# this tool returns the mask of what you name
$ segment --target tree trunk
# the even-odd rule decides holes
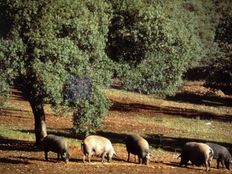
[[[36,101],[36,99],[32,99],[29,101],[34,115],[34,126],[36,142],[35,141],[35,146],[40,147],[41,147],[41,144],[44,137],[47,136],[47,133],[45,119],[45,114],[42,101]]]

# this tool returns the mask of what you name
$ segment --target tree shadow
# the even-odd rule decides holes
[[[184,168],[190,170],[195,173],[196,172],[198,172],[203,171],[201,173],[205,171],[203,170],[205,170],[203,166],[196,166],[192,164],[189,162],[188,161],[188,166],[187,167],[183,166],[180,166],[180,162],[164,162],[163,164],[168,166],[175,167]],[[211,166],[210,168],[215,168]]]
[[[216,106],[214,107],[221,106],[226,106],[231,107],[232,105],[232,98],[224,97],[214,96],[204,95],[200,95],[192,93],[178,93],[174,96],[169,97],[165,98],[170,101],[185,102],[195,104],[197,104],[209,106]]]
[[[187,70],[188,71],[184,73],[184,79],[193,81],[206,80],[208,78],[210,70],[207,66],[197,66],[199,67],[195,67]]]
[[[28,165],[26,164],[31,164],[28,160],[22,159],[14,159],[8,158],[2,157],[4,158],[0,158],[0,163],[4,163],[15,164],[23,164]]]
[[[211,120],[211,119],[220,121],[231,122],[232,120],[232,116],[231,114],[225,115],[219,115],[212,113],[208,112],[198,111],[194,109],[187,109],[175,107],[168,107],[170,106],[164,107],[151,105],[136,103],[122,103],[113,101],[113,103],[110,109],[111,111],[130,112],[135,112],[141,110],[149,110],[155,113],[161,113],[171,115],[177,115],[188,118],[195,118],[202,119]]]
[[[156,148],[160,148],[166,151],[173,152],[180,152],[185,143],[190,142],[200,142],[205,143],[209,142],[214,143],[221,145],[225,147],[231,152],[232,152],[232,144],[213,141],[207,141],[203,139],[186,138],[174,137],[166,136],[162,134],[146,134],[144,137],[149,143],[152,147]],[[109,139],[113,144],[117,144],[117,143],[121,144],[125,144],[125,141],[128,135],[131,135],[126,133],[121,133],[102,131],[97,131],[96,134],[97,135],[105,137]]]
[[[228,143],[217,142],[213,141],[207,141],[203,139],[186,138],[174,137],[166,136],[162,134],[147,134],[146,137],[147,140],[151,146],[156,148],[160,148],[166,151],[175,152],[181,152],[181,150],[185,144],[185,143],[190,142],[200,142],[205,143],[209,142],[214,143],[221,145],[225,147],[231,152],[232,152],[232,144]]]
[[[39,151],[38,148],[37,149],[34,145],[34,142],[21,140],[11,139],[4,137],[0,136],[0,150],[7,151],[13,150],[20,151]]]
[[[43,159],[39,158],[31,157],[24,157],[26,156],[22,157],[17,157],[18,159],[22,159],[32,161],[46,162],[53,163],[65,163],[65,161],[61,159],[57,160],[56,154],[53,154],[52,158],[51,155],[48,155],[48,162],[43,155],[42,157],[44,157]],[[79,160],[73,159],[69,159],[69,161],[76,162]],[[53,152],[48,152],[51,153],[55,153]]]
[[[73,133],[73,129],[61,129],[55,128],[57,129],[51,128],[47,128],[47,134],[51,134],[62,137],[68,138],[83,139],[84,139],[84,136],[82,135],[77,135]],[[19,131],[23,133],[34,133],[34,130],[32,129],[29,130],[21,129],[16,130]]]

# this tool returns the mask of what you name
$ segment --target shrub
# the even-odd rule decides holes
[[[182,75],[186,70],[190,66],[201,58],[204,54],[203,47],[198,35],[196,35],[196,30],[193,26],[197,23],[194,14],[184,9],[183,4],[178,1],[174,1],[174,4],[168,1],[162,1],[130,0],[128,1],[114,1],[113,3],[114,15],[112,21],[108,42],[108,54],[112,60],[116,62],[116,75],[121,79],[123,88],[148,94],[170,95],[174,95],[176,91],[181,84],[182,80]]]
[[[215,52],[213,61],[209,63],[209,67],[210,71],[209,76],[206,81],[205,86],[213,88],[222,90],[224,93],[228,94],[232,94],[231,90],[232,84],[232,34],[231,30],[232,24],[231,20],[232,18],[232,2],[228,1],[227,3],[219,2],[217,7],[217,11],[218,11],[220,15],[220,19],[215,33],[215,42],[218,46],[218,48],[213,52]]]
[[[101,91],[100,89],[94,88],[93,87],[93,92],[88,100],[80,100],[76,105],[73,117],[74,132],[75,134],[87,136],[96,131],[96,129],[100,127],[102,122],[104,119],[109,108],[109,102]]]

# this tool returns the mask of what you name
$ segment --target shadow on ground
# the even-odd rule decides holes
[[[32,164],[27,160],[23,159],[14,159],[8,158],[2,157],[4,158],[0,158],[0,163],[13,164],[26,164],[24,165],[28,164]]]
[[[166,151],[173,152],[180,152],[185,143],[190,142],[200,142],[204,143],[209,142],[218,144],[226,147],[232,154],[232,144],[228,143],[224,143],[211,141],[206,141],[203,139],[184,138],[171,137],[160,134],[148,134],[144,137],[149,143],[149,145],[155,148],[160,148]],[[111,140],[112,143],[118,143],[125,144],[126,137],[129,135],[124,133],[107,132],[99,131],[97,134],[105,137]]]
[[[216,106],[214,107],[221,106],[228,106],[228,107],[232,106],[232,98],[222,97],[216,96],[200,95],[192,93],[177,93],[175,96],[171,97],[167,97],[166,99],[170,101],[186,102],[194,104],[197,104],[209,106]]]
[[[138,103],[127,103],[113,102],[113,104],[110,109],[111,111],[130,112],[135,112],[141,110],[149,110],[155,113],[161,113],[171,115],[180,116],[188,118],[195,118],[202,119],[211,120],[211,119],[220,121],[231,122],[232,120],[232,116],[231,114],[223,115],[219,115],[208,112],[201,112],[194,109],[187,109],[175,107],[163,107],[151,105],[147,105]]]
[[[158,148],[161,148],[165,150],[166,151],[176,152],[180,152],[182,148],[185,144],[185,143],[190,142],[200,142],[205,143],[209,142],[218,144],[227,147],[231,152],[232,150],[232,144],[228,143],[224,143],[212,141],[207,141],[203,139],[183,138],[177,137],[173,137],[167,136],[160,134],[148,134],[147,133],[146,138],[151,146]]]
[[[22,151],[38,151],[38,149],[34,146],[34,142],[29,141],[25,141],[21,140],[11,139],[4,137],[0,136],[0,150],[7,151],[11,150]]]
[[[202,143],[210,142],[214,143],[219,144],[226,147],[232,152],[232,144],[228,143],[215,142],[211,141],[206,141],[203,139],[184,138],[171,137],[160,134],[146,134],[144,138],[148,141],[151,146],[155,148],[160,148],[166,151],[175,152],[180,152],[182,148],[185,144],[187,142],[192,142],[190,141],[199,142],[204,142]],[[129,134],[121,133],[110,132],[98,131],[97,134],[105,137],[111,140],[112,143],[120,143],[125,144],[125,140],[128,135]]]
[[[151,147],[158,148],[163,149],[163,150],[171,152],[180,152],[185,143],[190,141],[207,143],[206,142],[206,141],[202,139],[183,138],[166,136],[161,134],[148,134],[144,136],[146,137],[145,138],[149,143]],[[35,147],[33,142],[29,141],[16,140],[12,139],[8,139],[4,137],[0,137],[0,150],[7,151],[13,150],[22,151],[42,151],[35,148]],[[125,140],[128,135],[129,134],[123,133],[107,132],[101,131],[99,131],[95,134],[109,138],[114,145],[116,143],[125,144]],[[68,138],[75,138],[68,130],[60,132],[58,130],[55,132],[49,132],[56,135]],[[228,143],[215,142],[211,141],[210,142],[219,144],[228,148],[231,153],[232,151],[232,144]],[[0,158],[0,162],[5,160],[5,162],[7,162],[6,160],[11,160],[10,163],[17,163],[17,159],[16,161],[9,159],[4,159]],[[83,140],[83,137],[80,138],[79,136],[77,139],[82,140]],[[80,144],[76,144],[75,146],[80,146]],[[34,159],[29,159],[32,160]]]

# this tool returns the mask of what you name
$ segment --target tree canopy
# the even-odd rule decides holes
[[[219,13],[219,17],[218,24],[216,29],[215,36],[214,40],[217,45],[217,49],[214,50],[212,55],[213,59],[211,59],[212,61],[208,63],[209,69],[209,75],[206,81],[205,85],[214,89],[219,89],[223,91],[223,92],[227,94],[231,94],[232,92],[231,88],[232,86],[232,33],[231,29],[232,25],[232,2],[230,1],[221,1],[223,2],[218,2],[217,5],[216,9]]]
[[[125,89],[151,94],[171,95],[175,94],[177,88],[181,85],[182,75],[186,70],[190,66],[195,62],[201,59],[205,55],[203,45],[197,33],[196,27],[198,22],[196,15],[184,7],[185,3],[178,1],[171,2],[169,1],[158,1],[134,0],[122,1],[118,0],[113,3],[114,14],[110,28],[109,38],[107,47],[109,56],[116,62],[119,64],[119,68],[116,70],[119,77],[122,81],[122,84]]]
[[[0,2],[1,12],[1,20],[7,27],[7,31],[5,28],[1,30],[0,50],[1,74],[1,81],[6,82],[1,84],[1,90],[7,91],[7,84],[13,83],[22,90],[23,94],[30,102],[35,118],[35,131],[37,131],[37,142],[46,135],[45,125],[40,121],[45,121],[43,107],[44,103],[47,102],[57,105],[63,104],[79,108],[84,108],[80,112],[86,112],[88,107],[94,106],[97,101],[96,109],[89,111],[100,120],[105,115],[105,111],[108,105],[104,96],[100,91],[99,86],[103,86],[109,84],[111,75],[110,68],[110,61],[104,51],[110,18],[109,13],[105,11],[110,9],[107,3],[99,0],[79,1],[64,0],[46,1],[47,0],[38,1],[31,0],[23,1],[5,0]],[[70,101],[70,98],[64,97],[68,90],[64,91],[66,85],[72,77],[78,78],[83,77],[91,79],[91,86],[90,93],[92,93],[91,98],[86,99],[76,98]],[[88,126],[92,124],[92,128],[88,127],[89,131],[100,125],[94,120],[89,120]],[[96,100],[96,94],[100,98]]]

